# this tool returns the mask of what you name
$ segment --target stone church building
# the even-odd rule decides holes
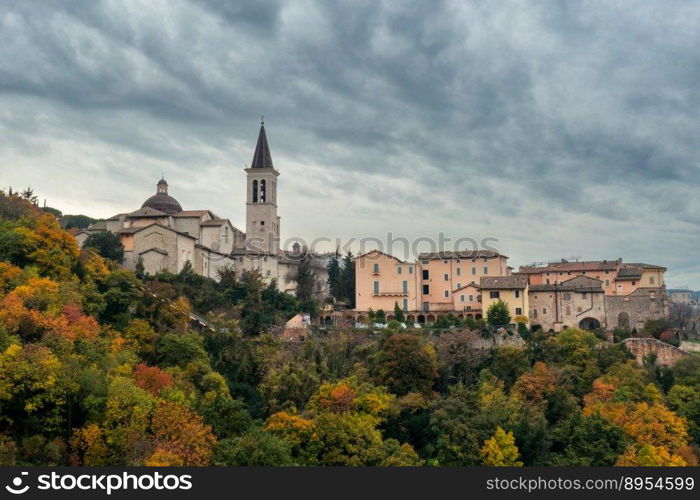
[[[219,217],[210,210],[185,210],[175,198],[168,193],[168,184],[163,178],[158,181],[155,194],[146,200],[138,210],[118,214],[90,226],[75,236],[81,246],[92,233],[108,231],[119,235],[124,248],[124,266],[133,270],[141,262],[146,273],[153,275],[161,271],[179,273],[189,260],[196,273],[218,280],[218,271],[225,266],[239,270],[258,270],[267,281],[275,278],[281,291],[294,291],[294,285],[287,282],[287,276],[295,266],[294,254],[300,251],[297,243],[292,253],[280,249],[280,218],[277,213],[277,180],[280,173],[274,168],[263,122],[262,121],[251,166],[245,169],[247,177],[246,226],[244,232],[234,226],[229,219]]]

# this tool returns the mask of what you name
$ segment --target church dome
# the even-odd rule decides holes
[[[176,199],[169,195],[167,191],[168,185],[164,178],[157,183],[157,193],[149,198],[143,203],[142,208],[147,207],[159,210],[171,215],[182,211],[182,207]]]

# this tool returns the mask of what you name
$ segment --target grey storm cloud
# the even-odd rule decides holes
[[[138,207],[164,171],[174,193],[186,208],[209,208],[242,224],[244,200],[242,167],[252,158],[259,116],[264,113],[275,164],[281,172],[280,209],[286,236],[375,236],[391,231],[413,239],[443,231],[454,236],[495,237],[515,264],[573,255],[647,261],[668,266],[670,284],[700,286],[700,265],[695,258],[700,240],[699,161],[697,133],[700,127],[700,5],[691,1],[468,1],[395,2],[365,1],[66,1],[3,1],[0,7],[0,185],[31,186],[59,209],[102,216]]]

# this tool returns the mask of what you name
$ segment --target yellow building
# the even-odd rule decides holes
[[[482,301],[482,309],[485,318],[490,306],[499,300],[504,301],[507,305],[512,319],[518,316],[526,316],[529,310],[528,285],[527,277],[523,276],[501,276],[497,277],[482,277],[480,281],[480,286]]]

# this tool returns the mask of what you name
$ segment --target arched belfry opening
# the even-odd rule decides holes
[[[257,180],[253,180],[252,185],[252,200],[253,204],[258,202],[258,182]]]
[[[260,181],[260,201],[261,203],[265,203],[266,199],[266,182],[264,179]]]

